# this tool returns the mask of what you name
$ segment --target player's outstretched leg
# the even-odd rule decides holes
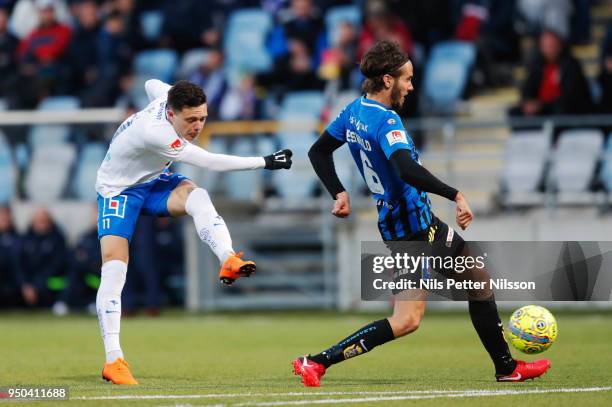
[[[127,269],[127,265],[124,261],[116,260],[105,261],[102,267],[101,274],[101,280],[96,299],[96,307],[106,354],[106,361],[102,373],[102,378],[115,384],[131,385],[138,384],[132,375],[126,362],[119,342],[121,310],[121,292],[125,282]]]
[[[544,359],[529,363],[513,359],[503,333],[503,325],[500,319],[492,290],[487,289],[468,290],[470,316],[474,327],[483,345],[489,354],[495,366],[497,381],[522,381],[542,376],[550,367],[550,361]],[[463,273],[459,278],[481,282],[490,280],[490,276],[485,267],[479,268],[475,267]],[[462,254],[465,256],[469,255],[469,250],[466,245]]]
[[[294,374],[301,376],[302,382],[306,387],[319,387],[321,378],[330,366],[350,358],[364,354],[378,346],[397,338],[415,331],[418,327],[424,313],[426,302],[421,300],[418,301],[399,301],[395,304],[393,317],[376,321],[365,326],[330,348],[318,354],[303,356],[292,361]]]
[[[207,192],[201,188],[195,188],[189,194],[185,202],[185,210],[193,219],[198,235],[202,241],[208,245],[219,259],[222,265],[219,276],[220,280],[225,284],[229,285],[239,278],[244,277],[249,277],[256,269],[255,262],[241,259],[243,253],[237,253],[233,250],[231,237],[228,229],[222,217],[217,213]]]

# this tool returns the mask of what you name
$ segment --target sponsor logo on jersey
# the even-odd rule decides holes
[[[124,218],[125,212],[125,208],[127,200],[127,195],[117,195],[119,196],[104,199],[103,217],[107,217],[111,216],[115,217]]]
[[[394,125],[396,122],[396,120],[392,118],[388,119],[387,123],[391,125]]]
[[[175,150],[178,150],[182,148],[183,144],[179,137],[175,141],[170,144],[170,147]]]
[[[388,140],[389,145],[393,145],[397,143],[408,143],[405,131],[399,130],[392,130],[386,134],[387,142]]]
[[[349,122],[356,127],[357,131],[362,131],[367,132],[368,130],[368,124],[362,122],[358,119],[352,116],[349,117]]]

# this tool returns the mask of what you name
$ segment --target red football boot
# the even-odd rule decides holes
[[[533,379],[541,376],[546,373],[551,366],[550,360],[545,359],[541,359],[533,362],[527,362],[519,360],[516,360],[516,369],[509,375],[496,375],[497,382],[521,382],[529,379]]]
[[[299,375],[302,379],[302,383],[307,387],[320,387],[320,383],[321,377],[325,374],[326,368],[322,365],[311,360],[306,356],[294,359],[292,363],[295,375]]]

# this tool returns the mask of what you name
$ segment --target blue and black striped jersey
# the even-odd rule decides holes
[[[362,96],[349,104],[327,128],[327,132],[338,140],[346,142],[361,174],[376,201],[379,215],[379,227],[383,240],[392,240],[407,237],[426,230],[433,218],[430,201],[427,194],[404,182],[395,171],[389,159],[394,152],[400,149],[409,150],[411,157],[419,163],[418,153],[411,138],[407,133],[397,113],[380,103]]]

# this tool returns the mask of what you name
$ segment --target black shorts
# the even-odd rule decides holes
[[[401,238],[384,242],[393,255],[406,253],[412,256],[438,257],[444,259],[450,257],[455,258],[462,254],[465,244],[464,239],[452,228],[438,218],[434,216],[433,220],[429,227],[424,231],[406,238]],[[454,269],[444,268],[444,262],[439,262],[443,267],[421,267],[413,272],[407,272],[407,270],[394,270],[393,281],[396,282],[403,280],[413,280],[418,287],[420,280],[430,278],[432,270],[442,275],[447,276],[453,273]],[[405,290],[403,289],[393,290],[394,295]]]

